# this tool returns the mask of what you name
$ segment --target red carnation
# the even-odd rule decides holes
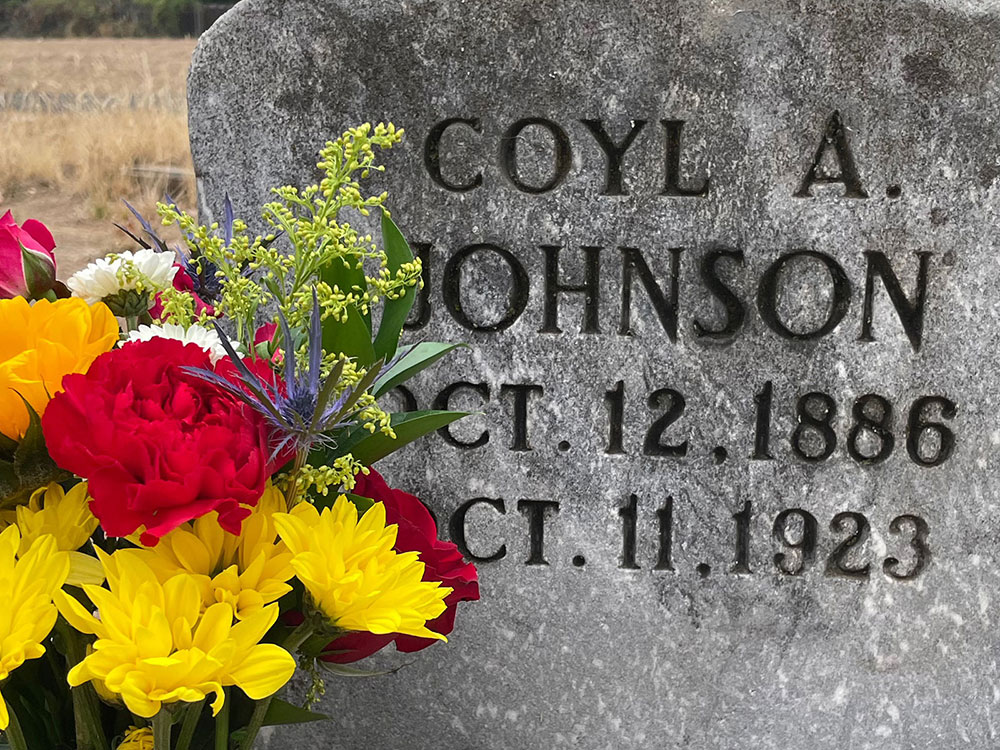
[[[49,453],[59,466],[89,480],[92,510],[109,536],[128,536],[144,525],[143,543],[149,545],[184,522],[218,510],[220,526],[236,535],[249,511],[240,505],[256,505],[273,468],[269,463],[269,428],[256,412],[214,385],[183,371],[184,366],[213,370],[208,353],[194,345],[161,338],[129,343],[97,358],[87,373],[68,376],[63,381],[64,391],[51,399],[42,422]],[[216,371],[225,374],[224,358]]]
[[[380,475],[373,468],[368,475],[358,474],[353,493],[385,504],[387,524],[397,524],[398,532],[395,548],[398,552],[417,551],[425,565],[424,580],[437,580],[454,590],[445,600],[447,607],[445,612],[426,626],[431,630],[446,635],[453,631],[458,601],[478,601],[479,592],[477,571],[473,564],[465,562],[455,543],[438,540],[436,524],[426,506],[416,497],[397,489],[391,489]],[[353,632],[339,638],[325,647],[321,660],[336,663],[350,663],[370,655],[394,641],[400,652],[415,652],[434,644],[436,640],[398,634],[378,635],[365,632]]]

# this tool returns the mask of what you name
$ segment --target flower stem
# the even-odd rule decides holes
[[[171,750],[171,731],[173,718],[166,708],[162,707],[153,718],[154,750]]]
[[[175,750],[189,750],[190,744],[195,733],[196,728],[203,709],[204,701],[199,701],[188,706],[185,710],[185,714],[177,744]]]
[[[215,721],[215,735],[214,750],[228,750],[229,744],[230,693],[229,688],[224,688],[225,698],[224,703]]]
[[[295,628],[295,629],[281,644],[282,647],[294,655],[298,649],[313,633],[315,628],[313,622],[308,618]]]
[[[298,478],[302,468],[308,460],[308,450],[299,450],[296,455],[295,459],[288,481],[288,489],[286,495],[286,507],[290,511],[298,501],[297,495],[299,490],[298,483]]]
[[[9,723],[7,728],[5,734],[10,746],[11,750],[29,750],[28,745],[14,708],[8,703],[7,705],[9,717]]]
[[[254,711],[247,727],[245,736],[241,745],[241,750],[251,750],[258,734],[263,725],[264,720],[271,703],[273,695],[256,702]]]
[[[256,702],[255,708],[249,724],[246,729],[246,733],[240,750],[251,750],[263,724],[274,694]],[[298,649],[314,632],[313,623],[307,618],[281,643],[282,647],[294,655]]]
[[[71,691],[79,750],[107,750],[108,746],[101,720],[101,704],[92,684],[88,683],[71,688]],[[65,654],[69,668],[74,667],[85,658],[85,647],[79,634],[60,617],[57,622],[56,629],[64,642],[66,650]]]

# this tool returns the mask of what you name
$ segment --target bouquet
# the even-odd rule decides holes
[[[201,227],[168,197],[157,209],[163,224],[179,226],[186,247],[173,251],[139,213],[136,250],[109,254],[63,282],[57,281],[53,236],[38,220],[17,224],[8,212],[0,221],[0,601],[0,727],[11,750],[196,750],[249,750],[262,726],[326,718],[310,709],[322,691],[324,674],[366,674],[348,665],[389,645],[408,653],[447,639],[460,601],[478,599],[477,572],[451,543],[439,541],[433,516],[418,498],[390,487],[371,464],[463,415],[445,410],[387,414],[377,399],[444,356],[456,345],[426,342],[400,347],[400,335],[421,280],[421,268],[385,207],[386,195],[364,195],[359,181],[378,169],[374,154],[399,142],[402,130],[366,124],[325,145],[320,154],[321,183],[302,189],[279,187],[261,213],[269,234],[253,237],[226,198],[221,223]],[[298,667],[310,677],[304,706],[277,697]],[[381,219],[381,243],[342,220],[346,211]]]

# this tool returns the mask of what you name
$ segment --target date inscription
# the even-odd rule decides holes
[[[813,391],[801,395],[794,403],[795,425],[789,437],[791,452],[795,458],[808,463],[818,463],[831,458],[842,440],[851,459],[863,465],[879,464],[889,459],[896,445],[896,434],[904,434],[907,456],[916,465],[931,467],[941,465],[952,455],[955,445],[955,434],[947,422],[956,416],[958,406],[948,397],[932,395],[919,397],[909,405],[905,424],[897,425],[894,419],[893,406],[887,398],[877,394],[868,394],[858,397],[851,406],[852,420],[846,436],[838,436],[832,424],[839,411],[837,401],[828,393]],[[683,394],[672,388],[661,388],[651,392],[646,399],[648,408],[656,415],[645,430],[641,451],[644,456],[678,458],[688,455],[689,439],[670,438],[664,434],[685,414],[687,402]],[[772,460],[773,382],[767,381],[754,397],[755,422],[751,460]],[[609,423],[606,454],[626,454],[625,437],[626,394],[624,381],[619,381],[604,396],[609,416]]]
[[[867,515],[848,510],[835,513],[828,521],[801,507],[787,508],[767,517],[757,511],[752,501],[746,499],[738,512],[731,514],[728,533],[720,533],[718,541],[723,548],[713,551],[715,558],[729,561],[719,567],[730,577],[769,573],[781,577],[801,577],[811,572],[833,579],[867,581],[878,575],[899,582],[914,580],[926,570],[932,558],[929,524],[922,516],[904,512],[891,518],[884,529],[874,529]],[[641,516],[638,495],[632,494],[616,511],[620,521],[620,552],[616,567],[621,570],[681,573],[683,565],[675,560],[675,501],[670,495],[656,511],[651,538],[644,538],[641,530],[651,528]],[[553,563],[549,540],[557,533],[561,502],[522,499],[515,506],[525,522],[526,537],[520,545],[528,550],[524,565],[547,567]],[[507,539],[490,552],[470,536],[469,512],[492,512],[497,519],[507,516],[508,504],[499,498],[475,498],[460,505],[448,521],[451,536],[466,557],[480,563],[497,562],[508,557]],[[700,578],[708,578],[714,569],[710,562],[700,562],[693,566]],[[589,563],[582,554],[572,556],[573,567],[582,568]],[[882,546],[868,543],[876,532],[883,541]]]

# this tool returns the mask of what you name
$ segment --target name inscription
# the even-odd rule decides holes
[[[862,288],[856,341],[875,343],[877,330],[897,326],[915,354],[924,342],[928,292],[937,269],[955,263],[951,252],[940,256],[923,250],[895,256],[874,249],[862,253],[863,278],[853,280],[837,257],[815,249],[798,249],[776,253],[750,285],[740,278],[749,265],[742,249],[712,245],[699,253],[677,246],[652,254],[638,247],[538,245],[534,257],[488,241],[455,248],[438,270],[434,242],[412,243],[423,264],[424,283],[406,328],[415,333],[430,324],[437,287],[444,310],[462,329],[478,334],[498,334],[527,319],[539,337],[564,334],[559,306],[570,296],[581,311],[579,334],[637,336],[635,302],[641,294],[656,318],[643,334],[661,332],[673,344],[680,334],[700,343],[727,346],[736,341],[754,310],[768,333],[788,342],[816,341],[841,329],[855,297],[854,283]],[[875,392],[850,398],[808,389],[777,402],[772,381],[760,382],[752,396],[750,443],[739,450],[751,462],[782,460],[818,465],[839,454],[860,466],[875,466],[895,459],[928,469],[944,465],[955,453],[957,403],[945,393],[930,392],[901,401]],[[751,547],[769,543],[773,548],[769,567],[775,575],[800,576],[815,568],[831,579],[869,580],[875,572],[895,581],[911,581],[925,570],[931,558],[929,523],[904,508],[880,521],[882,535],[898,543],[881,545],[879,555],[868,542],[875,522],[867,514],[846,508],[824,519],[804,507],[786,508],[765,519],[749,499],[732,515],[731,562],[723,567],[727,574],[747,575],[764,570],[751,562]],[[591,396],[603,400],[607,418],[603,454],[680,461],[707,451],[716,466],[729,460],[733,446],[694,446],[700,416],[690,412],[684,392],[667,384],[643,394],[627,394],[624,379]],[[497,143],[493,165],[505,183],[530,196],[551,193],[570,178],[574,145],[566,129],[548,118],[526,117],[511,123]],[[549,566],[545,535],[559,519],[560,501],[477,497],[462,502],[447,521],[451,536],[468,558],[484,564],[508,558],[506,542],[488,550],[470,536],[469,515],[505,517],[514,506],[523,520],[528,566]],[[459,381],[446,385],[426,400],[432,408],[453,408],[456,397],[472,410],[498,399],[508,406],[508,450],[532,452],[531,413],[545,393],[545,384]],[[488,164],[448,157],[450,138],[484,136],[480,119],[455,117],[435,123],[424,140],[423,165],[433,184],[446,192],[463,193],[490,187]],[[792,197],[811,199],[817,186],[839,184],[837,199],[868,199],[844,124],[836,111],[827,120],[818,145]],[[641,566],[639,495],[631,494],[615,511],[620,519],[619,569],[674,572],[675,502],[670,494],[654,512],[655,527]],[[685,178],[682,171],[684,121],[664,119],[658,125],[662,147],[661,197],[701,199],[711,195],[712,177]],[[600,120],[579,120],[604,155],[602,196],[628,195],[624,156],[653,128],[644,120],[632,120],[628,133],[616,140]],[[482,448],[494,438],[489,427],[470,435],[445,427],[438,432],[445,443],[463,452]],[[680,282],[693,255],[699,288],[697,298],[712,308],[688,309]],[[484,308],[480,295],[462,285],[469,273],[508,293]],[[522,143],[530,135],[548,142],[550,163],[547,173],[539,153],[524,155]],[[886,294],[897,321],[875,317],[879,290]],[[775,434],[771,417],[783,409],[794,425],[787,434]],[[414,392],[399,387],[395,393],[412,410],[421,406]],[[702,578],[712,575],[713,565],[700,562],[695,569]],[[898,185],[888,185],[886,195],[895,201],[902,193]],[[583,568],[588,562],[579,554],[572,558],[573,567]],[[769,540],[753,539],[762,527],[770,530]],[[528,268],[541,268],[540,279],[533,284]],[[609,288],[617,315],[609,319]],[[562,439],[557,450],[570,451],[571,443]],[[803,287],[812,291],[806,298],[795,296]],[[614,263],[614,281],[606,277]]]

